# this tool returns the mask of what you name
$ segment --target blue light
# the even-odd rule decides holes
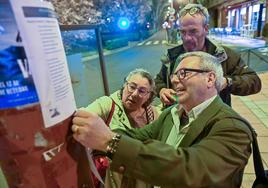
[[[123,17],[122,17],[118,20],[118,24],[117,24],[120,29],[125,30],[129,28],[130,24],[128,19]]]
[[[121,25],[125,27],[127,24],[127,22],[126,21],[122,21],[121,24]]]

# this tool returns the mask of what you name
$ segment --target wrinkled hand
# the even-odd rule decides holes
[[[160,99],[163,103],[167,105],[171,105],[175,103],[176,101],[174,97],[175,94],[176,96],[176,92],[173,89],[163,88],[160,91],[159,96],[160,94]]]
[[[74,132],[73,136],[75,140],[76,140],[86,147],[88,147],[92,149],[96,149],[102,151],[106,151],[107,144],[112,138],[114,134],[107,126],[104,122],[97,114],[80,110],[75,113],[73,120],[72,131]]]

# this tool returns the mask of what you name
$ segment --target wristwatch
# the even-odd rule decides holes
[[[226,77],[227,83],[227,87],[231,87],[233,83],[232,78],[228,77]]]
[[[119,144],[120,138],[121,140],[121,135],[119,134],[115,134],[111,140],[109,141],[106,149],[106,153],[107,157],[109,157],[111,160],[113,157],[113,156],[117,149]]]

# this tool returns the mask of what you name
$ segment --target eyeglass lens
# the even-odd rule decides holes
[[[130,93],[135,92],[136,89],[140,95],[143,96],[144,96],[150,92],[145,88],[143,87],[139,87],[134,83],[127,83],[128,89]]]
[[[188,73],[193,72],[199,73],[210,72],[209,70],[196,69],[186,68],[182,68],[184,69],[180,69],[175,73],[171,75],[171,79],[175,77],[176,77],[180,80],[182,80],[186,77]]]

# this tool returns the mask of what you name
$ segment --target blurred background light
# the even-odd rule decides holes
[[[121,17],[120,19],[119,17],[118,23],[118,27],[123,30],[127,30],[129,27],[130,26],[129,19],[125,18],[126,17]]]

